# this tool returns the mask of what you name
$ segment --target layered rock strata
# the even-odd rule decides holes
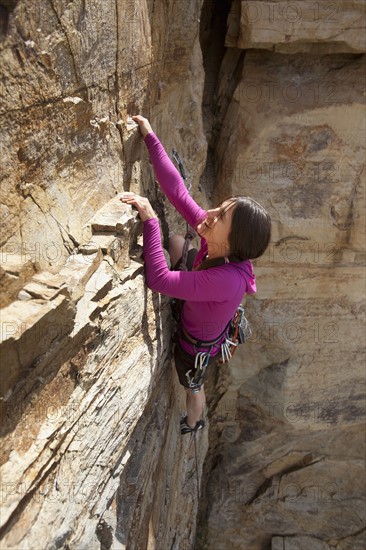
[[[179,437],[179,419],[185,405],[171,363],[171,324],[169,301],[150,292],[145,286],[141,253],[141,227],[134,212],[119,201],[121,191],[132,190],[148,196],[161,219],[164,240],[174,228],[184,230],[185,226],[167,206],[155,183],[145,147],[137,129],[127,121],[130,113],[148,116],[169,153],[174,146],[184,160],[190,183],[197,181],[205,161],[206,145],[200,118],[203,72],[198,34],[200,3],[105,1],[93,0],[30,2],[1,2],[1,114],[2,169],[1,242],[1,401],[2,419],[1,502],[1,548],[191,548],[194,540],[201,470],[207,446],[207,434],[197,438],[197,463],[192,439]]]

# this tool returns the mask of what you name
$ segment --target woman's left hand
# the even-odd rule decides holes
[[[136,207],[139,213],[140,217],[143,222],[153,218],[158,218],[152,207],[148,199],[131,192],[124,192],[120,200],[124,203],[132,205]]]

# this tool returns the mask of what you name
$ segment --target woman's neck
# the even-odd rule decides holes
[[[230,250],[228,250],[228,248],[223,246],[219,248],[214,242],[211,246],[208,242],[207,249],[207,258],[212,259],[214,259],[222,257],[228,257],[230,254]]]

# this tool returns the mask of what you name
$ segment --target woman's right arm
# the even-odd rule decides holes
[[[158,181],[163,191],[171,203],[186,220],[190,226],[196,229],[197,225],[205,219],[207,215],[205,211],[193,200],[188,191],[180,174],[170,159],[161,143],[152,130],[150,125],[147,120],[140,116],[132,117],[137,122],[138,122],[146,145],[148,149],[151,161]]]

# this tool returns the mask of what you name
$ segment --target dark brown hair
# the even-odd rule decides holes
[[[271,236],[271,219],[268,213],[260,204],[250,197],[242,196],[230,197],[228,201],[234,202],[231,229],[228,237],[230,250],[229,260],[235,262],[258,258],[264,253],[268,246]],[[197,270],[207,269],[207,268],[223,264],[226,261],[222,258],[207,259],[198,266]]]

